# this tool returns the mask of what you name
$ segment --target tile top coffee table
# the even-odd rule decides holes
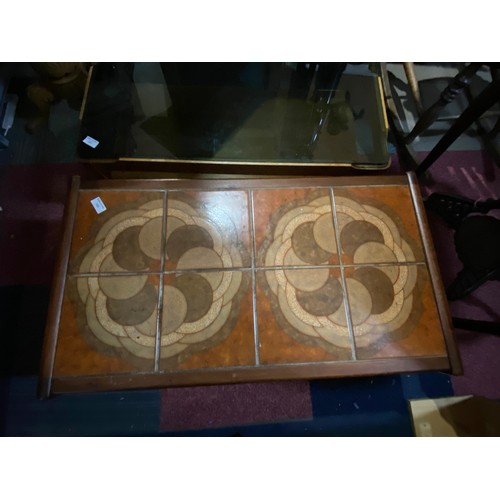
[[[82,185],[75,177],[67,206],[61,251],[53,288],[45,339],[39,390],[40,397],[67,392],[284,379],[355,376],[427,370],[462,370],[451,332],[450,318],[419,191],[414,176],[391,176],[242,180],[98,181]]]

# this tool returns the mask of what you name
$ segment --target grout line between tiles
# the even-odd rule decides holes
[[[90,277],[109,277],[151,275],[168,275],[194,272],[198,273],[203,272],[232,272],[255,271],[271,271],[287,269],[314,269],[349,268],[371,267],[418,266],[427,266],[427,263],[422,261],[410,262],[371,263],[344,264],[306,265],[301,266],[297,265],[271,266],[266,267],[256,266],[252,263],[254,267],[224,268],[194,268],[178,269],[162,271],[114,272],[92,273],[68,274],[69,278]]]
[[[74,278],[85,277],[124,277],[131,276],[129,277],[137,276],[141,276],[158,275],[162,274],[161,271],[140,271],[136,272],[110,272],[94,273],[90,273],[72,274],[67,276]]]
[[[159,365],[161,350],[161,320],[163,312],[163,292],[164,274],[161,272],[160,277],[157,313],[156,333],[155,352],[155,363],[154,368],[155,372],[159,372]],[[160,261],[162,270],[164,269],[165,259],[166,236],[167,206],[168,196],[165,190],[163,197],[164,208],[163,213],[163,218],[160,249],[161,253]]]
[[[413,262],[407,261],[402,262],[395,262],[373,263],[364,263],[342,264],[342,268],[347,268],[370,267],[391,267],[400,266],[398,267],[407,266],[416,266],[414,265],[426,266],[426,262],[422,261],[417,261]]]
[[[260,364],[259,341],[258,323],[257,320],[257,306],[256,283],[255,248],[255,238],[254,215],[253,193],[252,189],[247,191],[249,207],[250,229],[251,251],[252,288],[253,319],[254,327],[254,337],[255,359],[255,363],[258,367]]]
[[[351,344],[352,357],[355,362],[357,359],[354,335],[354,330],[352,322],[350,306],[344,270],[340,245],[340,234],[337,217],[334,193],[333,188],[330,188],[331,205],[333,218],[333,221],[336,239],[337,249],[339,260],[341,278],[344,296],[344,305],[348,327]]]

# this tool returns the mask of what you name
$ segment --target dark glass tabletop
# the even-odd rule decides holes
[[[117,159],[121,158],[184,161],[209,161],[217,162],[334,165],[351,165],[363,168],[383,168],[388,165],[387,128],[378,64],[322,63],[100,63],[93,66],[83,109],[78,154],[83,159]],[[98,142],[97,146],[91,141],[82,142],[88,137]]]

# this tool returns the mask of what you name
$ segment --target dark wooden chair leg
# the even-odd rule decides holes
[[[500,150],[494,140],[497,135],[500,131],[500,118],[498,118],[493,127],[489,131],[483,126],[483,122],[480,116],[475,122],[478,135],[482,142],[484,148],[492,158],[498,167],[500,167]],[[500,69],[496,66],[490,68],[492,79],[492,81],[500,80]],[[470,88],[470,87],[466,89],[466,94],[469,104],[469,105],[474,102],[474,98]]]
[[[492,129],[487,133],[488,137],[488,139],[493,139],[497,136],[500,131],[500,117],[496,122]]]
[[[452,320],[454,327],[460,329],[468,330],[496,335],[500,335],[500,322],[487,321],[475,320],[463,318],[453,317]]]
[[[452,125],[437,144],[422,162],[416,170],[416,175],[420,176],[444,153],[453,142],[486,111],[496,103],[500,98],[500,80],[497,80],[488,85],[488,86],[460,116]]]
[[[482,65],[482,63],[472,63],[461,70],[457,75],[441,94],[437,102],[423,113],[411,131],[406,137],[406,143],[409,144],[419,135],[428,128],[439,116],[444,107],[454,100],[465,88],[469,86],[472,78],[475,75]]]

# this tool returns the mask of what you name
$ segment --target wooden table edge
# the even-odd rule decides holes
[[[141,190],[175,190],[188,188],[197,190],[214,189],[218,190],[239,189],[272,189],[300,187],[310,188],[319,187],[328,187],[337,188],[365,186],[369,187],[378,186],[408,186],[408,180],[404,175],[378,176],[368,176],[318,177],[305,177],[297,178],[284,176],[267,179],[260,178],[236,179],[104,179],[82,182],[81,190],[111,190],[115,191],[136,189]]]
[[[49,397],[51,392],[52,376],[62,306],[71,246],[76,211],[79,193],[80,177],[73,175],[70,189],[65,207],[63,222],[63,232],[59,247],[52,283],[52,288],[49,305],[43,344],[42,351],[40,371],[37,393],[40,399],[44,399]]]
[[[448,356],[426,356],[407,358],[390,358],[345,362],[333,362],[311,363],[296,365],[266,365],[243,367],[229,367],[214,369],[206,369],[166,372],[136,374],[130,373],[106,375],[63,377],[54,377],[52,390],[54,394],[116,390],[141,389],[156,389],[172,387],[193,386],[234,383],[251,383],[284,380],[310,380],[326,378],[355,377],[361,377],[429,371],[447,371],[450,367]]]
[[[448,306],[445,289],[442,281],[431,233],[428,225],[428,221],[417,178],[414,172],[407,172],[409,186],[412,198],[426,258],[435,299],[439,314],[444,337],[451,365],[451,371],[453,375],[459,375],[463,374],[463,368],[459,352],[453,334],[452,318]]]

